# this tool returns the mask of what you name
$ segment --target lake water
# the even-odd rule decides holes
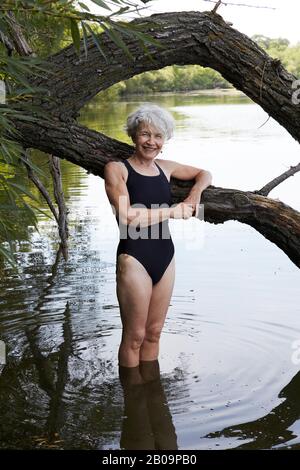
[[[142,387],[136,386],[124,391],[118,376],[117,353],[121,335],[121,325],[115,287],[115,254],[118,241],[118,229],[104,190],[103,180],[67,162],[62,161],[63,183],[69,214],[69,259],[66,263],[57,252],[58,246],[57,228],[54,222],[39,215],[39,233],[28,227],[30,242],[25,240],[16,246],[19,267],[19,278],[7,267],[1,283],[1,302],[0,338],[6,342],[7,363],[0,376],[0,447],[8,448],[117,449],[123,447],[198,449],[255,449],[300,448],[300,271],[282,251],[250,227],[233,221],[215,225],[197,220],[170,220],[170,226],[176,254],[176,279],[172,298],[161,340],[160,378]],[[82,111],[81,122],[110,136],[129,142],[122,128],[127,115],[143,101],[152,101],[167,107],[176,118],[176,135],[165,145],[162,157],[212,171],[214,186],[252,190],[257,189],[299,161],[299,144],[278,124],[267,116],[263,110],[244,97],[168,94],[133,98],[104,106],[97,98]],[[295,174],[269,194],[300,210],[299,175]],[[47,209],[42,199],[39,207]]]

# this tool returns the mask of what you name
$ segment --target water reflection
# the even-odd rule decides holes
[[[115,292],[115,252],[119,236],[114,217],[106,199],[103,181],[64,160],[62,166],[64,191],[69,210],[69,258],[66,263],[59,250],[56,224],[39,215],[39,234],[31,229],[27,220],[21,222],[28,237],[20,230],[21,243],[16,248],[20,269],[20,278],[8,267],[2,266],[0,337],[7,345],[7,363],[0,375],[0,448],[116,449],[137,446],[170,449],[177,446],[181,449],[287,447],[300,445],[299,381],[298,366],[291,361],[292,343],[300,338],[299,313],[299,271],[279,249],[248,227],[232,222],[217,226],[205,223],[205,246],[199,251],[189,249],[181,238],[176,236],[177,227],[173,225],[177,267],[175,287],[163,334],[160,361],[162,380],[150,380],[141,387],[121,385],[118,373],[117,354],[121,333],[120,313]],[[177,120],[177,138],[166,152],[165,158],[211,168],[219,185],[254,189],[269,181],[270,157],[273,177],[282,172],[282,163],[297,164],[298,149],[281,128],[270,121],[257,132],[257,128],[265,119],[256,105],[219,105],[217,114],[214,106],[200,103],[196,97],[152,97],[157,104],[170,106]],[[122,128],[125,117],[131,109],[150,97],[139,97],[137,101],[113,103],[105,113],[97,101],[84,117],[86,124],[115,138],[126,139]],[[298,175],[277,189],[280,199],[299,208]],[[42,157],[37,153],[35,163]],[[46,210],[42,200],[39,207]]]
[[[281,391],[277,397],[284,398],[283,402],[274,408],[266,415],[256,420],[228,427],[218,432],[213,432],[203,437],[214,439],[222,437],[229,438],[234,438],[248,441],[235,448],[238,449],[270,449],[280,447],[284,444],[284,448],[288,444],[293,445],[294,438],[297,438],[297,434],[293,432],[293,426],[299,429],[300,411],[300,402],[299,398],[300,390],[300,370],[293,378]],[[296,439],[296,444],[299,444],[298,439]]]
[[[122,432],[120,442],[120,448],[129,450],[173,450],[178,449],[177,442],[177,438],[170,411],[168,407],[167,400],[161,381],[159,365],[158,361],[142,361],[139,366],[132,368],[119,366],[119,375],[124,393],[124,416],[122,426]]]

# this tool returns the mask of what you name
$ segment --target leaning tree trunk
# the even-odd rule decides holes
[[[15,122],[20,133],[20,141],[24,147],[33,147],[66,159],[103,178],[104,165],[111,160],[122,160],[132,153],[132,147],[76,123],[81,107],[99,92],[118,82],[145,71],[157,69],[174,64],[197,64],[217,70],[226,79],[257,103],[289,132],[300,143],[300,106],[292,101],[294,90],[292,86],[296,78],[286,71],[278,59],[272,59],[253,41],[227,24],[220,15],[210,12],[182,12],[154,15],[131,22],[143,28],[144,32],[160,42],[160,46],[148,45],[148,56],[135,38],[122,37],[133,57],[131,62],[104,32],[100,36],[101,46],[110,61],[105,61],[91,38],[88,39],[88,56],[85,60],[83,44],[80,59],[71,45],[48,59],[50,72],[32,83],[47,90],[46,98],[37,100],[32,103],[50,114],[51,121],[41,120],[35,123]],[[238,220],[252,226],[285,252],[296,265],[300,267],[300,213],[284,204],[261,195],[258,191],[248,192],[232,189],[216,188],[211,186],[204,191],[202,201],[205,205],[205,220],[214,223],[222,223],[227,220]],[[178,202],[186,196],[193,183],[171,179],[173,202]]]

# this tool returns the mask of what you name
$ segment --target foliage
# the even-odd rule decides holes
[[[44,72],[51,73],[43,59],[73,42],[77,53],[87,56],[88,52],[87,41],[90,36],[105,59],[109,62],[103,51],[97,33],[104,32],[127,56],[129,61],[133,58],[123,40],[122,35],[134,37],[148,54],[147,44],[155,44],[158,48],[163,46],[143,32],[143,26],[137,27],[121,19],[123,14],[139,11],[148,0],[90,0],[95,4],[102,7],[105,15],[93,15],[83,0],[1,0],[0,7],[0,85],[5,84],[6,95],[5,100],[0,94],[0,258],[3,257],[15,266],[12,241],[25,236],[18,220],[37,227],[36,213],[39,209],[32,204],[39,200],[26,188],[27,178],[25,168],[22,163],[24,159],[23,150],[17,139],[16,130],[13,123],[16,119],[21,120],[49,119],[40,110],[33,107],[30,100],[44,90],[32,87],[28,77],[41,76]],[[159,70],[149,71],[117,84],[100,94],[103,104],[125,94],[167,91],[172,92],[214,88],[228,88],[232,86],[216,71],[195,65],[183,66],[172,65]],[[273,57],[278,57],[289,71],[300,78],[300,45],[290,46],[289,41],[282,38],[273,39],[262,35],[256,35],[252,38]],[[23,58],[16,50],[13,31],[11,27],[11,11],[34,55]],[[40,164],[26,161],[39,177],[50,178]]]
[[[133,37],[148,51],[147,44],[155,44],[159,47],[159,43],[143,32],[141,28],[135,27],[119,19],[125,13],[139,10],[138,0],[134,3],[129,0],[90,0],[107,11],[107,15],[93,15],[83,1],[67,0],[1,0],[0,9],[0,92],[5,90],[5,94],[0,95],[0,254],[0,258],[4,257],[11,265],[16,266],[13,254],[13,240],[17,240],[22,231],[16,224],[16,220],[26,220],[37,229],[37,221],[35,212],[40,210],[31,203],[38,200],[26,187],[27,177],[22,164],[24,150],[18,142],[16,129],[13,122],[19,120],[49,119],[40,109],[35,109],[32,104],[32,99],[44,91],[32,86],[29,77],[39,76],[45,72],[50,73],[49,64],[42,60],[72,42],[78,55],[83,54],[87,57],[87,38],[89,34],[108,63],[109,59],[103,52],[97,34],[104,31],[119,48],[131,59],[131,55],[122,38],[120,33]],[[38,176],[46,176],[40,165],[34,165],[30,160],[26,162]],[[27,54],[19,50],[17,37],[27,44]],[[109,97],[116,96],[117,88],[107,91]],[[81,48],[81,37],[84,41]]]
[[[260,45],[271,57],[275,58],[279,58],[286,69],[300,79],[300,43],[294,46],[290,46],[289,40],[282,38],[269,38],[265,36],[261,35],[255,35],[251,38]]]
[[[204,69],[203,67],[196,65],[181,66],[173,65],[174,66],[169,66],[157,71],[150,71],[136,76],[124,82],[126,87],[120,90],[121,94],[129,94],[138,92],[139,93],[166,92],[181,92],[193,90],[199,90],[217,88],[227,88],[232,87],[219,73],[211,69]]]

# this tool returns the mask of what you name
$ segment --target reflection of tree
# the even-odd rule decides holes
[[[47,437],[50,443],[54,440],[58,433],[60,426],[63,421],[62,402],[63,393],[68,379],[68,360],[72,352],[72,335],[69,303],[67,301],[64,313],[63,332],[63,341],[59,348],[57,361],[56,382],[54,378],[53,365],[49,358],[43,356],[39,348],[37,336],[41,320],[37,317],[38,326],[33,330],[25,329],[28,342],[34,359],[35,365],[38,375],[39,386],[46,392],[50,399],[49,406],[49,412],[45,429]],[[51,278],[48,280],[47,285],[40,296],[35,310],[41,313],[44,302],[47,302],[47,298],[54,284],[58,269],[59,263],[62,253],[62,246],[60,245],[56,255],[55,261],[53,265]]]
[[[0,376],[0,448],[28,449],[33,448],[98,449],[119,447],[119,434],[121,426],[123,401],[122,389],[114,370],[115,364],[102,355],[98,356],[94,354],[94,350],[101,350],[102,332],[91,330],[89,335],[84,334],[82,320],[80,322],[80,335],[75,330],[77,322],[76,312],[72,311],[72,304],[66,302],[63,314],[51,311],[51,322],[44,312],[49,310],[49,302],[54,298],[58,285],[59,265],[62,254],[60,248],[51,270],[51,276],[46,278],[46,285],[37,293],[37,287],[30,289],[31,305],[33,296],[37,298],[34,308],[22,317],[22,327],[18,322],[18,329],[11,328],[14,319],[10,319],[8,331],[2,330],[3,338],[8,346],[8,362]],[[155,448],[176,448],[176,437],[169,412],[166,404],[166,399],[159,380],[154,380],[143,388],[147,403],[147,412],[156,437]],[[176,397],[187,392],[180,387],[171,385],[176,381],[178,385],[178,370],[177,376],[166,378],[165,384],[168,388],[168,395],[176,393]],[[156,378],[157,370],[144,364],[143,377],[148,381]],[[10,354],[12,341],[18,343],[16,361]],[[81,296],[78,292],[77,306],[80,312]],[[29,305],[29,301],[22,298],[24,305]],[[130,408],[130,395],[126,403]],[[59,344],[54,351],[53,343]],[[49,341],[51,337],[51,350],[49,350]],[[25,290],[19,292],[30,292]]]
[[[158,361],[142,361],[139,367],[133,368],[119,367],[120,380],[122,384],[124,393],[124,415],[120,445],[121,448],[134,450],[142,449],[171,450],[177,449],[177,437],[161,381]]]
[[[63,421],[62,399],[64,390],[68,379],[68,359],[72,351],[71,342],[72,344],[72,334],[70,324],[70,309],[67,301],[65,312],[65,318],[63,326],[63,336],[64,340],[59,349],[58,356],[58,362],[56,374],[56,383],[54,380],[54,374],[51,373],[53,370],[48,358],[43,356],[40,351],[37,342],[37,337],[34,331],[25,330],[27,337],[34,359],[39,381],[40,387],[46,392],[50,399],[49,406],[49,413],[46,425],[46,434],[50,442],[53,440],[58,433],[60,425]]]
[[[255,421],[245,423],[226,428],[221,431],[208,434],[206,437],[213,438],[224,437],[229,438],[231,437],[244,439],[251,439],[251,442],[241,444],[237,449],[269,449],[277,445],[284,443],[296,437],[289,428],[300,418],[300,402],[299,398],[300,388],[300,372],[298,372],[288,385],[283,388],[279,394],[279,398],[285,397],[285,401],[272,410],[269,414]]]
[[[44,431],[45,437],[38,440],[47,445],[51,445],[55,439],[57,439],[59,429],[63,421],[62,400],[63,394],[68,378],[68,361],[72,351],[72,335],[70,323],[70,310],[68,301],[66,304],[64,313],[63,330],[63,340],[57,353],[46,356],[42,354],[40,344],[42,341],[42,335],[40,332],[42,324],[40,316],[43,309],[47,303],[56,279],[59,263],[62,253],[61,245],[57,252],[55,261],[52,267],[52,272],[51,277],[47,280],[47,284],[40,295],[34,310],[36,314],[35,319],[35,326],[32,328],[25,327],[25,332],[32,358],[31,363],[33,362],[37,376],[37,381],[40,389],[44,391],[50,399],[49,404],[48,415]],[[3,379],[13,375],[12,370],[9,368],[6,375],[5,373]],[[58,367],[55,368],[54,360]],[[17,382],[19,378],[17,373]]]

